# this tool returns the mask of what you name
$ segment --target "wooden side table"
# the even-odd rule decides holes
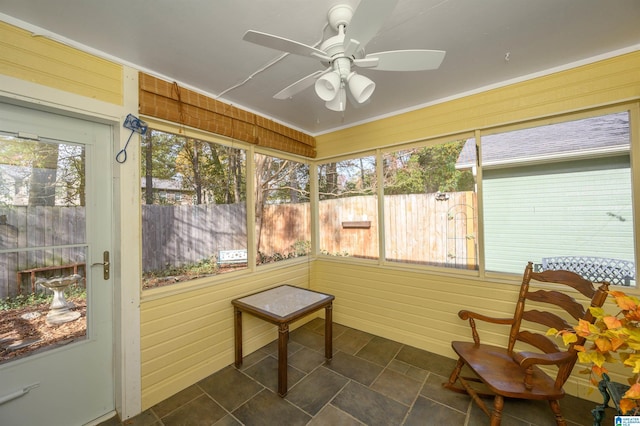
[[[282,285],[277,287],[232,300],[231,302],[234,307],[235,367],[239,368],[242,364],[242,312],[247,312],[257,317],[277,325],[279,329],[278,340],[278,395],[284,397],[287,393],[287,345],[289,337],[289,324],[320,309],[325,308],[325,358],[329,361],[332,357],[332,304],[334,299],[333,295],[318,292],[289,285]]]

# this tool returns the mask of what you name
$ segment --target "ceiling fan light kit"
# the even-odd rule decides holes
[[[399,0],[361,0],[355,12],[349,5],[336,5],[328,11],[328,23],[338,34],[325,40],[318,49],[298,42],[273,35],[250,30],[245,33],[244,40],[278,50],[298,55],[312,57],[319,60],[327,68],[323,71],[316,71],[288,86],[275,95],[275,99],[287,99],[314,84],[317,96],[324,101],[327,108],[334,111],[342,111],[346,110],[347,87],[350,95],[349,99],[357,104],[364,104],[372,95],[376,86],[372,80],[351,70],[352,65],[358,67],[384,71],[420,71],[437,69],[445,57],[445,52],[436,50],[398,50],[374,53],[366,55],[363,47],[374,37]]]

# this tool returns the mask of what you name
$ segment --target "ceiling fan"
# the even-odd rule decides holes
[[[353,71],[352,66],[385,71],[419,71],[437,69],[443,61],[446,52],[438,50],[397,50],[365,54],[364,47],[375,35],[396,6],[398,0],[361,0],[355,11],[349,6],[342,4],[332,7],[328,13],[328,23],[338,34],[326,40],[317,48],[271,34],[250,30],[244,34],[243,39],[252,43],[293,54],[317,58],[326,68],[315,72],[295,82],[273,96],[277,99],[288,99],[314,84],[316,93],[324,102],[327,108],[336,111],[345,111],[347,98],[357,105],[365,103],[371,96],[375,88],[375,83],[368,78]]]

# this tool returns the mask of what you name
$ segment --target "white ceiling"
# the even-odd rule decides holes
[[[640,49],[640,0],[400,0],[382,28],[366,47],[367,53],[399,49],[435,49],[448,51],[441,67],[434,71],[393,72],[357,69],[376,82],[376,89],[369,103],[356,108],[349,104],[345,112],[329,111],[311,87],[288,100],[274,100],[273,95],[297,80],[324,67],[313,58],[289,55],[272,64],[281,52],[242,41],[243,34],[250,29],[273,34],[314,46],[334,33],[327,25],[327,13],[332,5],[347,4],[356,9],[358,0],[0,0],[0,19],[78,46],[87,46],[93,51],[186,86],[314,135],[446,99],[528,76],[565,68],[569,64],[584,63],[616,53]]]

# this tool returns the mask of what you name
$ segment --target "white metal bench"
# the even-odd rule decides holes
[[[241,249],[239,250],[221,250],[218,252],[217,265],[229,265],[246,264],[248,260],[247,255],[247,249]]]
[[[558,256],[554,257],[542,258],[541,270],[555,270],[559,269],[568,270],[576,273],[593,282],[597,282],[606,281],[613,285],[630,286],[632,280],[636,279],[635,275],[636,271],[634,262],[619,259],[583,256]]]

